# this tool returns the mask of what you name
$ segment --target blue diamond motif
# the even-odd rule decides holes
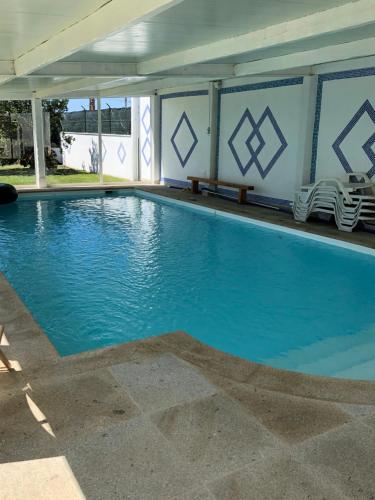
[[[148,137],[147,137],[145,141],[141,150],[142,155],[145,162],[147,166],[149,166],[151,162],[151,143]]]
[[[126,151],[124,146],[123,143],[120,143],[120,144],[117,151],[117,155],[121,163],[122,164],[123,164],[126,157]]]
[[[150,119],[150,107],[151,106],[147,105],[144,110],[141,120],[143,128],[147,136],[149,133],[151,128]]]
[[[191,156],[195,148],[198,143],[198,139],[196,135],[188,117],[185,111],[184,111],[181,116],[179,120],[175,130],[171,138],[171,143],[182,166],[185,167]],[[181,127],[184,122],[185,122],[190,132],[191,136],[192,142],[188,151],[183,158],[175,142],[175,140],[179,132]]]
[[[271,122],[274,131],[280,141],[280,145],[264,169],[258,160],[259,152],[252,150],[250,142],[251,142],[250,136],[246,142],[250,152],[253,160],[263,180],[268,174],[287,147],[287,143],[276,120],[268,105],[256,125],[259,132],[264,121],[267,119]]]
[[[339,135],[333,144],[332,147],[345,171],[349,173],[353,172],[353,170],[342,150],[341,145],[360,120],[366,113],[375,125],[375,109],[367,99],[354,115],[352,118]],[[373,149],[375,141],[375,134],[374,132],[363,145],[362,148],[368,158],[373,165],[367,173],[370,178],[375,174],[375,153]]]
[[[244,176],[253,164],[255,164],[262,178],[265,178],[276,163],[288,145],[286,140],[270,108],[267,106],[260,119],[256,122],[248,108],[246,109],[234,130],[228,142],[229,147],[242,174]],[[261,152],[266,146],[266,142],[261,132],[261,127],[266,120],[269,120],[273,128],[275,134],[279,140],[280,145],[267,164],[263,167],[258,159]],[[234,144],[234,141],[246,120],[250,123],[252,130],[245,143],[250,154],[247,163],[243,164],[240,159]]]
[[[257,128],[256,123],[250,112],[248,107],[243,114],[237,125],[234,130],[228,142],[229,147],[243,176],[245,175],[253,163],[252,157],[251,155],[247,163],[243,164],[239,156],[235,147],[234,142],[238,134],[247,120],[249,122],[252,128],[252,132],[249,137],[251,143],[254,137],[258,137],[259,145],[257,149],[257,153],[258,155],[264,144],[264,141]]]

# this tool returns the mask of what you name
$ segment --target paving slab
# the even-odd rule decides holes
[[[57,439],[63,440],[68,436],[86,433],[132,418],[141,412],[129,396],[120,386],[108,370],[102,369],[77,375],[61,377],[54,377],[32,383],[29,393],[33,400],[44,413]]]
[[[195,466],[204,479],[227,473],[245,465],[261,455],[266,450],[272,448],[277,450],[281,443],[264,427],[254,418],[250,416],[235,402],[223,394],[219,394],[176,406],[154,414],[150,417],[163,434],[173,445],[180,455],[189,463]]]
[[[351,420],[350,416],[342,411],[333,403],[298,397],[276,392],[264,390],[246,384],[238,384],[227,388],[227,393],[238,401],[249,413],[257,418],[273,433],[288,443],[293,444],[341,425]]]
[[[215,500],[215,499],[214,495],[205,487],[201,487],[203,488],[195,489],[172,499],[170,500]]]
[[[80,485],[85,496],[91,500],[116,499],[129,500],[166,500],[190,490],[196,479],[191,468],[174,451],[168,442],[149,421],[146,417],[139,417],[122,424],[117,424],[99,432],[83,436],[65,444],[65,455]]]
[[[160,409],[169,407],[182,402],[191,400],[213,394],[217,393],[217,388],[211,384],[194,368],[172,354],[165,354],[153,359],[137,362],[125,363],[111,367],[111,371],[114,376],[126,389],[135,401],[144,411],[153,412]]]
[[[315,437],[303,443],[295,448],[296,457],[305,464],[309,464],[320,470],[329,481],[336,482],[349,498],[358,499],[375,499],[375,476],[374,472],[375,428],[371,428],[361,423],[359,419],[353,421],[338,428]]]
[[[2,398],[0,405],[0,463],[24,460],[31,460],[37,458],[47,457],[56,454],[57,446],[56,439],[50,431],[45,422],[44,416],[41,410],[35,404],[32,398],[25,391],[19,390],[9,398]]]
[[[339,409],[345,412],[349,415],[353,417],[360,417],[375,416],[375,405],[363,405],[344,403],[338,403],[337,406]]]
[[[348,499],[338,486],[330,482],[317,471],[298,462],[288,453],[281,453],[274,456],[269,456],[208,485],[217,500],[343,500]]]

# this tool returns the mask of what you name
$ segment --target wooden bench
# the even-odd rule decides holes
[[[191,176],[189,176],[186,178],[192,182],[192,193],[196,194],[199,193],[199,184],[200,182],[213,185],[219,186],[223,186],[233,188],[239,189],[238,196],[238,203],[242,204],[246,202],[247,196],[247,190],[254,190],[254,186],[245,185],[226,181],[206,178]]]

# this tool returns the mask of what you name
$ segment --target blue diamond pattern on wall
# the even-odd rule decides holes
[[[145,162],[147,166],[149,166],[151,162],[151,143],[148,137],[147,137],[145,141],[141,150],[142,155]]]
[[[103,140],[102,145],[102,161],[104,162],[105,159],[107,154],[107,149]]]
[[[181,116],[179,120],[171,138],[171,143],[182,166],[184,168],[191,156],[195,148],[198,143],[198,139],[193,128],[189,119],[185,111],[184,111]],[[182,132],[182,128],[185,125],[189,131],[191,143],[190,140],[186,145],[187,151],[181,152],[176,143],[176,140],[178,140],[179,136]]]
[[[124,146],[123,143],[120,143],[120,144],[117,151],[117,155],[122,165],[124,163],[126,156],[126,151]]]
[[[270,108],[267,106],[257,122],[247,107],[228,141],[228,145],[239,168],[243,176],[247,173],[251,166],[255,164],[262,178],[265,178],[276,163],[288,145],[286,140]],[[270,140],[264,137],[261,130],[266,121],[270,123],[273,131],[280,144],[265,165],[262,165],[259,157],[264,148],[273,147]],[[245,161],[241,160],[239,152],[237,151],[235,142],[241,131],[244,126],[250,126],[251,131],[245,142],[249,155]]]
[[[144,110],[141,120],[143,128],[147,136],[149,133],[151,128],[150,119],[151,115],[150,111],[150,107],[151,106],[147,105]]]
[[[358,165],[355,166],[354,171],[341,147],[345,140],[355,128],[360,120],[366,115],[370,118],[375,127],[375,110],[369,100],[366,100],[344,128],[332,145],[332,147],[345,171],[349,173],[358,170]],[[362,148],[367,157],[370,161],[372,165],[367,174],[370,178],[375,175],[375,153],[373,147],[375,143],[375,132],[370,135],[370,137],[363,143]]]
[[[141,120],[145,138],[144,138],[142,146],[141,151],[142,156],[147,166],[150,166],[151,162],[151,140],[150,136],[151,126],[151,110],[148,104],[144,109]]]

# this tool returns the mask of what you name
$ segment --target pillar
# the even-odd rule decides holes
[[[42,103],[41,99],[32,97],[32,114],[33,136],[34,153],[35,171],[37,188],[41,188],[46,187],[46,177],[45,158],[44,135],[44,123]]]

